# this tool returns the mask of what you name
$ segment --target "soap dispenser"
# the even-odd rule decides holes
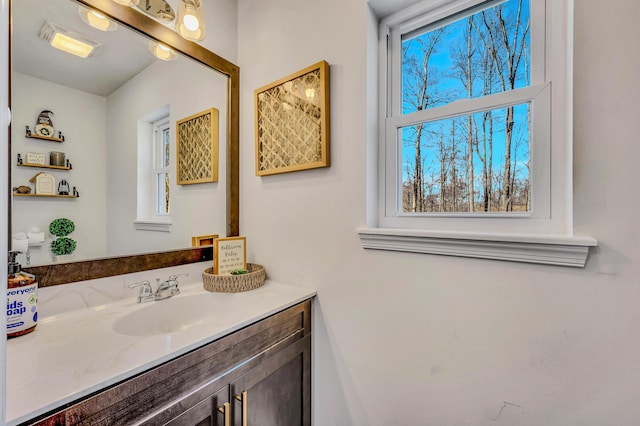
[[[21,265],[16,261],[16,257],[19,251],[10,251],[8,258],[7,312],[7,338],[20,336],[31,332],[36,328],[38,316],[37,313],[37,290],[38,284],[35,276],[27,273],[21,270]]]

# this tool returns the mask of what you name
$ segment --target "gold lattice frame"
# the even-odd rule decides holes
[[[329,139],[329,63],[322,61],[261,88],[255,90],[255,115],[256,175],[261,176],[330,166]]]
[[[177,184],[180,185],[213,182],[218,182],[218,112],[217,108],[211,108],[176,122],[177,172]]]

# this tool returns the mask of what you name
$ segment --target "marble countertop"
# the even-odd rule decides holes
[[[111,300],[107,303],[87,303],[87,296],[83,296],[84,308],[68,310],[51,308],[51,300],[61,300],[61,296],[48,289],[49,306],[44,309],[47,315],[43,316],[39,305],[40,320],[34,332],[7,341],[7,382],[6,421],[9,426],[18,424],[137,374],[314,296],[315,290],[275,282],[268,280],[261,288],[241,293],[213,293],[205,291],[197,277],[194,282],[180,285],[181,293],[171,298],[181,306],[188,297],[197,298],[199,306],[212,306],[204,321],[194,321],[194,315],[185,315],[185,324],[179,331],[145,335],[129,335],[116,331],[123,321],[119,319],[132,312],[139,318],[138,311],[152,306],[156,312],[162,303],[170,303],[172,299],[141,304],[136,303],[136,291],[125,292],[126,298]],[[93,294],[102,291],[93,288]]]

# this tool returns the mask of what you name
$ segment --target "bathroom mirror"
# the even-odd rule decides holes
[[[108,0],[13,0],[12,5],[12,120],[10,154],[12,188],[21,185],[40,172],[49,173],[77,188],[79,198],[13,197],[9,235],[37,226],[47,235],[49,218],[35,219],[43,212],[55,210],[55,215],[72,219],[77,227],[70,236],[84,246],[94,244],[100,248],[71,262],[36,265],[25,268],[38,275],[42,286],[96,278],[211,259],[211,247],[191,247],[192,237],[208,234],[239,235],[238,200],[239,70],[237,66],[195,43],[185,40],[169,28],[133,9]],[[218,182],[175,186],[175,161],[170,166],[170,219],[147,212],[158,202],[150,199],[159,186],[145,185],[143,174],[152,172],[152,155],[142,155],[153,150],[141,142],[153,135],[153,125],[166,115],[175,138],[175,122],[211,108],[218,109]],[[95,56],[82,59],[57,51],[39,39],[23,41],[22,25],[30,25],[29,31],[37,36],[46,20],[87,36],[103,45]],[[25,125],[34,131],[37,117],[42,110],[51,110],[55,136],[64,136],[64,142],[36,140],[25,136]],[[72,170],[25,167],[27,152],[45,154],[45,163],[52,151],[66,153]],[[118,24],[116,31],[98,31],[83,22],[78,9],[80,5],[98,11]],[[160,42],[179,53],[175,61],[161,61],[150,54],[149,39]],[[47,65],[45,56],[50,53],[69,56],[62,63],[66,68],[62,73],[69,81],[52,81],[53,65]],[[98,75],[104,69],[111,76],[128,75],[109,87]],[[107,60],[102,65],[91,61],[99,56]],[[49,242],[39,248],[49,255]],[[82,100],[73,108],[67,106],[77,98]],[[116,48],[106,37],[118,39]],[[85,62],[95,68],[82,71]],[[17,154],[21,154],[22,165],[18,165]],[[76,84],[67,94],[66,86]],[[90,206],[99,206],[93,213]]]

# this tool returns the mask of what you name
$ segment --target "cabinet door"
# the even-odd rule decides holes
[[[166,424],[168,426],[231,426],[231,408],[229,398],[229,386],[225,386],[224,388],[189,409]]]
[[[231,384],[232,399],[234,407],[233,414],[233,425],[238,426],[308,426],[311,422],[310,349],[311,335],[307,336],[263,360],[260,365]]]

